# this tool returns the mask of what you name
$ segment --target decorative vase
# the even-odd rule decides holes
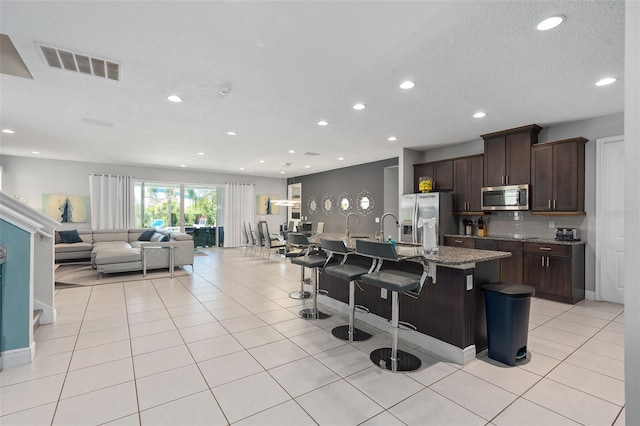
[[[419,190],[423,193],[427,193],[432,191],[433,187],[433,183],[432,178],[427,176],[422,176],[424,177],[419,177]]]

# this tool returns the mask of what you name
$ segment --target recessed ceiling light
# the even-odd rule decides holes
[[[295,154],[295,150],[289,150],[288,153],[293,154]]]
[[[182,98],[176,95],[171,95],[167,97],[168,100],[175,103],[179,103],[183,101]]]
[[[259,163],[264,164],[265,162],[265,160],[259,160]]]
[[[343,161],[345,159],[342,157],[338,157],[339,162],[340,161]]]
[[[178,167],[184,168],[187,166],[183,164],[182,164]]]
[[[405,81],[400,84],[400,88],[403,89],[410,89],[414,87],[415,87],[415,83],[407,80],[408,81]]]
[[[600,80],[594,85],[599,86],[605,86],[614,83],[617,79],[612,77],[608,77]]]
[[[226,134],[230,136],[235,136],[238,134],[234,131],[228,131]]]
[[[244,167],[240,167],[239,170],[245,170],[245,168]]]
[[[10,129],[2,129],[1,132],[9,134],[15,134],[15,131],[14,131]]]
[[[197,155],[202,156],[206,155],[205,154],[204,152],[198,152]]]
[[[395,136],[389,136],[387,140],[391,142],[397,141],[397,137]]]
[[[557,15],[546,19],[542,21],[538,24],[536,28],[540,31],[544,31],[552,29],[560,25],[563,21],[565,17],[562,15]]]
[[[362,110],[366,108],[366,105],[365,105],[361,103],[358,103],[353,106],[354,111],[355,110]]]
[[[284,171],[280,171],[280,174],[285,174],[285,172]]]
[[[304,168],[309,168],[312,166],[309,165],[305,165]]]
[[[487,113],[479,111],[481,112],[477,112],[473,114],[473,117],[476,118],[482,118],[486,116],[486,114]]]
[[[329,124],[328,121],[324,120],[320,120],[322,121],[318,121],[317,124],[320,126],[327,126]]]
[[[32,154],[38,155],[41,153],[38,151],[32,151]]]

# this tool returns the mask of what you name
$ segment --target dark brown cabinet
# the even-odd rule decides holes
[[[537,297],[546,298],[563,302],[574,303],[584,299],[585,290],[584,275],[584,244],[573,245],[547,244],[529,242],[524,242],[524,273],[523,284],[535,287]]]
[[[469,238],[445,236],[445,246],[461,247],[466,248],[476,248],[476,238]]]
[[[484,140],[484,186],[494,186],[530,184],[531,153],[531,146],[538,143],[538,135],[542,128],[534,124],[532,125],[481,135]]]
[[[481,212],[481,193],[483,174],[483,155],[474,156],[455,159],[453,162],[454,180],[453,191],[453,211],[459,213],[477,213]]]
[[[453,160],[444,160],[436,162],[417,164],[414,165],[414,191],[415,193],[419,192],[419,177],[426,176],[433,178],[433,191],[448,191],[453,190]]]
[[[531,209],[535,212],[569,212],[582,213],[584,209],[584,187],[585,145],[587,139],[580,137],[553,142],[535,145],[531,150]]]
[[[497,246],[497,251],[506,251],[511,253],[511,257],[501,259],[500,270],[501,281],[505,283],[519,284],[523,284],[523,243],[518,241],[505,241],[499,240]]]

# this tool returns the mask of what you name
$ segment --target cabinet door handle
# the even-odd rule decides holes
[[[549,256],[546,256],[546,266],[549,267]]]
[[[501,184],[504,185],[505,183],[505,176],[501,176]]]
[[[556,201],[554,198],[553,203],[553,208],[555,211],[556,207]]]
[[[548,208],[551,209],[551,201],[549,198],[548,203]]]
[[[463,241],[461,240],[454,240],[455,243],[463,243]]]
[[[552,249],[549,247],[540,247],[540,250],[550,251]]]
[[[505,180],[505,184],[507,184],[508,186],[509,182],[509,177],[510,176],[506,175]]]
[[[544,267],[545,265],[545,256],[541,256],[541,266]]]

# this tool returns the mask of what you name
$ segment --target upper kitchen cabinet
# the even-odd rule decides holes
[[[533,124],[527,126],[481,135],[484,140],[484,186],[495,186],[529,184],[530,180],[531,146],[538,143],[538,135],[542,128]]]
[[[584,214],[584,186],[585,164],[585,145],[587,139],[580,137],[534,145],[531,151],[531,209],[534,214]]]
[[[449,191],[453,190],[453,160],[444,160],[435,162],[416,164],[414,166],[414,191],[415,193],[419,192],[419,177],[426,176],[433,178],[433,191]]]
[[[453,196],[454,212],[460,214],[481,214],[481,195],[483,171],[483,155],[478,155],[469,157],[460,158],[453,160],[454,175]]]

